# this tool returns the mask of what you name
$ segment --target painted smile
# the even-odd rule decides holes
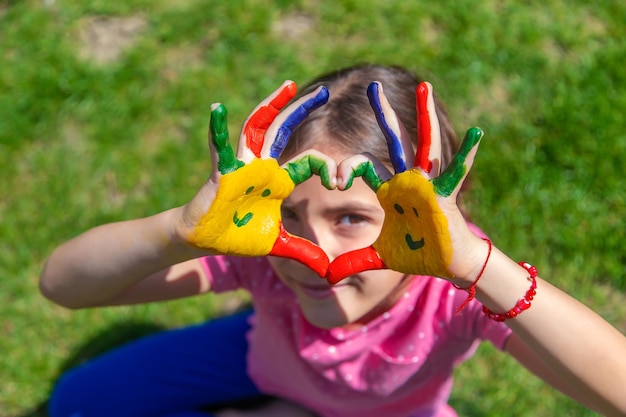
[[[423,247],[425,243],[424,238],[422,238],[419,240],[415,241],[409,233],[405,234],[405,239],[408,247],[412,250],[417,250],[422,248]]]

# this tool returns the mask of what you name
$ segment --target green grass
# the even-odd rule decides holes
[[[59,372],[111,346],[154,330],[203,320],[219,313],[225,299],[211,296],[154,305],[70,312],[46,302],[38,293],[37,278],[45,257],[57,244],[99,223],[148,215],[186,202],[209,173],[206,133],[210,103],[223,100],[230,110],[231,133],[235,131],[251,109],[286,78],[302,83],[321,72],[365,61],[404,65],[424,75],[446,101],[460,133],[473,124],[487,131],[473,174],[474,192],[466,198],[474,219],[512,257],[533,262],[547,278],[596,309],[624,332],[626,328],[624,225],[626,206],[623,182],[626,172],[626,71],[622,60],[626,53],[626,3],[605,1],[591,6],[582,0],[512,1],[384,1],[364,0],[280,1],[246,0],[231,2],[189,0],[61,1],[0,0],[0,271],[0,417],[36,416]],[[483,346],[475,358],[459,369],[452,402],[463,416],[580,416],[593,415],[539,382],[489,346]],[[101,63],[85,51],[84,34],[95,19],[130,19],[131,42],[115,59]],[[285,36],[283,23],[297,16],[310,24],[302,31]]]

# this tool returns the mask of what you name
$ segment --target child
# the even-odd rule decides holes
[[[228,144],[224,106],[213,105],[211,123],[213,168],[211,177],[189,204],[146,218],[96,227],[60,246],[52,253],[41,276],[41,289],[48,298],[70,308],[139,303],[245,288],[251,293],[254,310],[192,327],[163,332],[115,350],[63,375],[50,400],[50,416],[225,416],[242,415],[401,416],[455,416],[448,403],[453,366],[470,357],[481,339],[507,352],[541,378],[583,404],[609,416],[626,414],[626,338],[596,314],[538,277],[533,266],[514,263],[463,217],[456,200],[483,133],[471,128],[458,152],[454,132],[443,108],[429,87],[401,68],[368,65],[345,69],[319,78],[305,89],[298,100],[287,106],[294,93],[294,83],[286,83],[260,105],[245,123],[236,157]],[[254,403],[252,410],[234,411],[230,405]],[[414,109],[417,88],[419,117]],[[508,383],[493,375],[497,384]],[[283,169],[274,161],[280,157]]]

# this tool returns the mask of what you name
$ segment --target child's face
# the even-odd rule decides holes
[[[320,246],[326,253],[331,261],[341,253],[371,245],[379,235],[384,219],[384,213],[373,191],[359,177],[355,180],[353,186],[346,191],[328,190],[321,185],[319,178],[315,177],[297,186],[282,206],[282,216],[284,227],[292,234],[306,238]],[[270,262],[283,282],[295,292],[305,316],[312,324],[324,328],[338,327],[353,323],[365,323],[390,308],[400,295],[407,281],[404,274],[389,270],[368,271],[353,275],[332,286],[314,272],[298,262],[282,258],[270,257]]]

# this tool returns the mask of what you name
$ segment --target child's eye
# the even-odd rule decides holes
[[[363,216],[352,214],[347,214],[339,217],[338,223],[341,225],[358,225],[363,224],[367,222],[367,218]]]
[[[297,220],[297,216],[295,212],[289,208],[281,207],[281,216],[283,221],[288,220]]]

